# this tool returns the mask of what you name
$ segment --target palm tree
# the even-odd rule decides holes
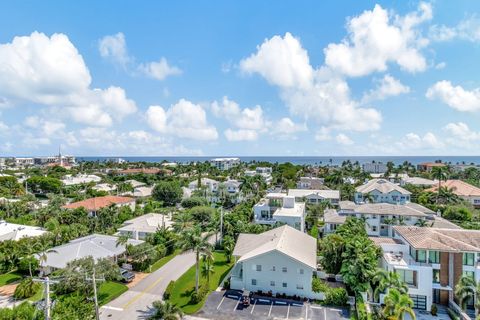
[[[462,276],[459,281],[457,285],[455,287],[454,293],[456,298],[457,298],[462,309],[465,309],[467,301],[474,298],[476,292],[475,287],[476,285],[475,280],[468,276]]]
[[[438,179],[437,201],[437,204],[440,195],[441,181],[444,180],[446,181],[448,174],[448,167],[444,166],[435,166],[437,167],[433,167],[431,173],[434,178]]]
[[[226,257],[229,263],[231,260],[233,251],[235,246],[235,242],[232,237],[228,236],[225,236],[223,239],[222,244],[223,242],[223,247],[225,254]]]
[[[393,288],[388,291],[388,295],[384,298],[385,307],[383,311],[387,315],[388,319],[402,320],[404,315],[405,314],[409,314],[411,319],[415,320],[416,318],[415,314],[413,310],[413,302],[411,298],[407,294],[403,294],[396,289]]]
[[[181,319],[182,315],[182,312],[180,308],[175,305],[174,305],[168,301],[154,301],[152,304],[153,313],[150,315],[148,319],[157,320],[176,320]]]
[[[38,256],[39,264],[41,265],[45,262],[47,261],[49,252],[50,253],[58,253],[56,250],[52,249],[49,248],[49,246],[48,242],[44,241],[39,241],[37,246],[38,246],[39,251]]]
[[[177,232],[180,232],[186,229],[191,227],[193,225],[192,218],[192,217],[189,211],[185,210],[184,211],[180,211],[175,214],[174,217],[173,229]]]
[[[399,274],[393,271],[389,271],[382,269],[378,269],[374,277],[372,282],[377,284],[377,285],[374,291],[374,299],[378,301],[380,293],[385,293],[387,290],[394,289],[405,295],[408,291],[408,286],[400,278]]]
[[[203,277],[205,277],[207,281],[207,287],[211,286],[210,285],[210,275],[214,273],[213,261],[214,260],[206,257],[208,256],[204,256],[204,263],[203,263],[201,272]]]
[[[199,272],[200,256],[206,256],[208,259],[213,257],[212,249],[212,245],[208,242],[209,234],[204,234],[202,235],[200,227],[196,225],[196,227],[186,230],[182,233],[179,245],[181,249],[185,251],[192,250],[195,254],[196,263],[195,282],[195,292],[198,293],[199,281]]]
[[[420,219],[416,221],[415,226],[422,227],[429,227],[433,226],[433,223],[429,225],[425,219]]]
[[[365,193],[367,194],[363,194],[363,196],[364,202],[369,203],[373,203],[374,201],[374,196],[370,193]]]

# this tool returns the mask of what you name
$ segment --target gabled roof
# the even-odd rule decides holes
[[[340,197],[340,191],[338,190],[319,190],[299,189],[289,189],[288,192],[288,196],[300,197],[317,196],[318,196],[325,199],[339,199]]]
[[[452,252],[480,252],[480,230],[452,229],[445,229],[424,227],[408,226],[395,226],[394,229],[396,233],[405,239],[410,245],[416,249],[434,250]]]
[[[52,251],[47,253],[47,257],[46,261],[42,262],[42,266],[47,266],[59,269],[66,267],[69,262],[90,256],[97,260],[101,258],[106,258],[120,255],[125,252],[125,245],[117,245],[117,237],[105,235],[94,234],[89,236],[84,237],[73,240],[63,245],[52,248]],[[127,244],[138,245],[144,241],[129,239]]]
[[[105,207],[107,207],[113,204],[122,204],[131,202],[135,201],[132,197],[110,196],[104,196],[102,197],[96,197],[68,204],[63,206],[62,208],[69,209],[74,209],[82,207],[89,211],[95,211]]]
[[[396,191],[402,194],[408,195],[412,194],[409,191],[385,179],[371,179],[366,183],[356,188],[356,191],[365,194],[369,193],[375,190],[377,190],[382,193],[386,194],[392,192],[392,191]]]
[[[460,196],[466,197],[471,196],[480,196],[480,188],[477,187],[467,183],[461,180],[446,180],[448,181],[444,181],[440,182],[440,186],[443,187],[447,187],[448,189],[452,189],[452,192],[457,195]],[[430,188],[425,191],[427,191],[436,192],[438,188],[438,185],[437,185]]]
[[[317,244],[316,239],[287,225],[285,225],[260,234],[240,234],[232,255],[239,257],[239,262],[244,261],[269,252],[278,251],[312,268],[316,268],[316,248]]]
[[[35,227],[31,226],[9,223],[5,221],[1,220],[0,223],[0,241],[10,240],[14,240],[16,241],[22,238],[27,237],[36,237],[42,235],[47,232],[45,230],[39,227]]]
[[[374,203],[356,204],[350,201],[339,201],[339,207],[341,211],[345,211],[358,213],[363,214],[391,215],[404,216],[419,216],[424,217],[427,215],[432,215],[435,213],[433,211],[427,208],[415,203],[398,204],[380,203]]]

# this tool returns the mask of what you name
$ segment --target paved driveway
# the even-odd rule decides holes
[[[176,280],[195,264],[195,255],[191,252],[178,255],[158,270],[150,274],[129,290],[116,299],[106,305],[101,307],[100,312],[100,319],[105,320],[110,319],[114,320],[133,319],[144,319],[148,316],[152,302],[156,300],[162,300],[164,291],[170,281]]]
[[[241,295],[238,291],[230,290],[226,292],[213,292],[208,298],[204,307],[195,316],[207,319],[222,320],[228,319],[241,320],[266,319],[319,320],[342,320],[349,319],[348,313],[345,309],[326,307],[292,300],[263,297],[253,297],[251,305],[245,308],[240,302]]]

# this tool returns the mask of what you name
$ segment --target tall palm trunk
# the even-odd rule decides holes
[[[196,293],[198,293],[199,281],[199,252],[197,249],[196,254],[196,266],[195,283],[195,289]]]

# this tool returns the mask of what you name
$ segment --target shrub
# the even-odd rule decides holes
[[[437,304],[432,304],[431,307],[431,313],[433,316],[437,316],[438,309],[436,305]]]
[[[312,291],[317,292],[326,292],[330,289],[328,285],[323,281],[320,279],[316,277],[312,277]]]
[[[444,210],[443,217],[449,220],[462,221],[471,221],[473,215],[471,211],[464,207],[459,208],[450,206],[445,211]]]
[[[17,299],[25,299],[31,297],[36,294],[41,287],[41,284],[33,281],[31,278],[25,278],[25,279],[21,281],[19,285],[16,288],[14,293],[14,297]]]
[[[449,314],[450,319],[454,320],[458,320],[460,319],[457,315],[452,309],[448,308],[447,310],[448,316]]]
[[[223,284],[223,289],[227,290],[230,289],[230,278],[229,278],[225,280]]]
[[[166,288],[164,293],[163,296],[164,300],[168,300],[170,298],[173,288],[175,284],[174,280],[170,281]]]
[[[203,198],[204,197],[192,196],[194,197],[187,198],[183,200],[182,201],[181,203],[182,207],[186,208],[190,208],[198,206],[205,206],[208,204],[207,199]]]
[[[33,272],[38,269],[39,265],[39,263],[37,259],[35,257],[31,256],[32,257],[24,257],[26,258],[20,260],[18,264],[18,272],[19,272],[25,275],[29,274],[30,270],[30,265],[31,267],[32,272]]]
[[[194,292],[192,293],[191,298],[191,302],[194,304],[196,304],[202,301],[207,295],[209,291],[208,287],[205,285],[206,286],[201,286],[198,291],[198,293]]]
[[[326,291],[325,296],[325,304],[330,305],[339,306],[343,306],[347,304],[348,298],[347,292],[344,288],[338,287],[340,288],[330,288]]]

